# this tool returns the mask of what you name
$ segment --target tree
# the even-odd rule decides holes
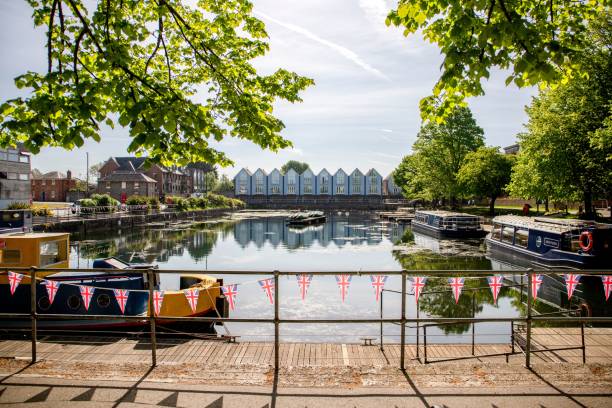
[[[414,153],[408,163],[408,173],[414,173],[414,179],[408,185],[400,184],[405,190],[421,197],[429,199],[448,198],[452,206],[456,206],[456,201],[460,191],[457,175],[466,155],[484,145],[483,138],[483,130],[477,124],[468,108],[459,107],[449,116],[445,122],[440,124],[429,122],[422,127],[413,146]]]
[[[214,192],[223,193],[230,193],[234,191],[234,184],[232,180],[226,175],[224,175],[226,174],[222,175],[219,181],[214,188]]]
[[[299,92],[312,84],[312,80],[282,69],[270,75],[259,75],[250,61],[268,52],[264,23],[252,16],[252,4],[247,0],[200,0],[194,8],[182,0],[122,1],[30,0],[35,26],[47,26],[47,73],[28,72],[15,78],[16,87],[30,89],[29,95],[10,100],[0,105],[0,145],[7,146],[21,142],[36,155],[43,146],[58,146],[68,149],[82,146],[87,137],[99,141],[102,123],[114,128],[115,122],[129,129],[131,141],[127,151],[146,156],[149,163],[182,165],[198,161],[227,165],[233,163],[224,153],[211,146],[208,140],[220,141],[228,136],[249,140],[263,148],[275,151],[292,145],[279,134],[285,125],[272,114],[275,100],[300,101]]]
[[[424,193],[425,187],[419,178],[418,165],[418,158],[415,154],[411,154],[404,157],[393,173],[393,177],[394,183],[402,189],[402,194],[409,199],[425,199],[429,198]]]
[[[302,174],[305,170],[309,168],[309,166],[307,163],[294,160],[289,160],[288,162],[284,164],[281,168],[281,173],[286,174],[289,169],[291,169],[295,170],[298,174]]]
[[[425,39],[439,46],[444,56],[441,75],[433,90],[433,94],[421,100],[421,111],[424,118],[447,116],[457,104],[461,104],[467,97],[483,95],[482,80],[489,78],[491,68],[513,69],[506,81],[506,85],[513,82],[519,87],[541,84],[557,84],[585,73],[588,67],[583,64],[581,54],[588,44],[587,26],[608,9],[610,3],[606,0],[581,1],[565,0],[549,1],[529,0],[483,0],[468,2],[457,0],[400,0],[396,9],[391,11],[387,19],[387,25],[404,26],[406,35],[422,32]]]
[[[465,156],[464,161],[457,175],[457,179],[465,193],[478,196],[485,196],[490,198],[490,214],[494,216],[495,199],[501,195],[505,187],[510,181],[513,162],[511,156],[500,154],[498,147],[482,147],[477,150],[469,153]]]
[[[94,181],[98,179],[100,175],[100,169],[106,164],[106,160],[98,163],[94,164],[89,167],[89,175]]]
[[[589,66],[586,77],[573,79],[555,88],[542,90],[527,109],[529,118],[526,133],[519,135],[521,148],[517,161],[518,171],[513,173],[510,188],[512,195],[532,196],[539,190],[530,178],[544,181],[547,192],[551,198],[561,200],[571,200],[579,198],[583,201],[588,215],[593,217],[592,204],[593,196],[609,194],[612,189],[612,168],[608,159],[612,156],[612,147],[606,135],[610,135],[612,88],[612,78],[609,73],[612,72],[612,33],[611,14],[602,17],[607,23],[607,30],[592,30],[591,34],[592,42],[583,56],[583,66]]]
[[[205,173],[204,179],[205,187],[205,191],[214,191],[218,183],[218,178],[216,170]]]

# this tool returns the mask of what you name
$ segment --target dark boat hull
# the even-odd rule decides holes
[[[325,216],[318,216],[316,217],[311,217],[302,219],[290,220],[287,223],[287,225],[294,226],[310,225],[323,223],[327,220]]]
[[[418,222],[412,221],[411,226],[413,230],[438,238],[480,238],[486,236],[486,231],[482,230],[475,229],[461,230],[447,230],[434,227],[424,224]]]

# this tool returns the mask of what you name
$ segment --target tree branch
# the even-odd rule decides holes
[[[509,22],[513,24],[514,22],[506,7],[504,0],[499,0],[500,7],[504,15],[508,21]],[[527,47],[525,43],[520,39],[517,38],[517,40],[524,50],[525,52],[529,54],[530,52]]]
[[[144,71],[145,76],[147,75],[148,67],[153,57],[154,57],[158,50],[161,42],[161,38],[163,29],[163,25],[161,16],[160,15],[158,22],[159,32],[155,48],[150,56],[147,60]]]
[[[61,35],[60,42],[62,45],[58,58],[58,66],[59,80],[62,84],[62,77],[63,67],[62,58],[65,42],[64,38],[65,30],[64,17],[63,15],[62,2],[61,0],[58,2],[58,6],[60,25]]]
[[[163,35],[163,25],[161,17],[160,18],[160,36],[163,48],[164,48],[164,53],[166,61],[168,76],[168,82],[170,85],[172,79],[171,74],[171,68],[168,53]]]
[[[49,86],[49,90],[51,94],[52,92],[51,76],[52,70],[52,48],[53,26],[54,22],[57,3],[57,0],[54,0],[52,4],[48,27],[48,35],[47,33],[48,38],[47,47],[48,66]]]

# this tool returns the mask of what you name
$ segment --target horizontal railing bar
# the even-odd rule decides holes
[[[537,350],[531,349],[531,353],[535,353],[550,352],[556,351],[573,350],[582,349],[582,346],[577,346],[579,345],[576,346],[564,347],[548,349]]]

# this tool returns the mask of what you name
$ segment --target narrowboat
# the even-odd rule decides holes
[[[491,233],[487,235],[486,240],[488,250],[493,256],[512,262],[523,260],[533,264],[551,267],[562,267],[578,269],[587,269],[608,268],[612,266],[612,225],[580,220],[575,220],[507,215],[495,217],[492,221],[493,225]]]
[[[298,212],[290,215],[287,220],[287,225],[294,226],[303,226],[323,223],[326,221],[326,217],[324,213],[320,211],[307,211],[303,212]]]
[[[416,211],[415,216],[411,223],[412,229],[438,238],[478,238],[487,235],[482,226],[482,220],[480,217],[468,214],[448,211],[438,211],[432,210],[430,211]]]
[[[147,329],[148,323],[145,318],[149,313],[149,290],[152,284],[155,290],[159,290],[159,273],[153,273],[153,282],[149,281],[148,270],[157,269],[155,265],[126,263],[116,258],[110,258],[94,261],[95,271],[69,272],[61,271],[69,268],[69,233],[12,233],[0,235],[0,314],[29,314],[31,309],[31,294],[29,268],[36,267],[44,270],[36,273],[36,310],[39,315],[38,328],[42,330],[99,330],[134,330]],[[196,322],[180,323],[163,317],[219,316],[227,317],[227,302],[221,294],[222,281],[206,275],[194,273],[180,275],[180,290],[165,290],[157,321],[161,330],[167,329],[194,332],[214,332],[213,324]],[[0,329],[7,330],[24,329],[31,326],[30,316],[0,317]],[[53,319],[53,315],[142,316],[143,319],[105,319],[101,317],[94,319]],[[192,309],[184,293],[184,289],[198,289],[196,308]],[[57,289],[54,299],[50,301],[44,281],[57,282]],[[8,271],[21,274],[19,283],[12,294]],[[85,306],[80,286],[90,288],[92,292],[88,309]],[[121,296],[127,296],[122,310],[115,293],[116,289],[127,290]],[[100,269],[111,269],[107,273]]]

